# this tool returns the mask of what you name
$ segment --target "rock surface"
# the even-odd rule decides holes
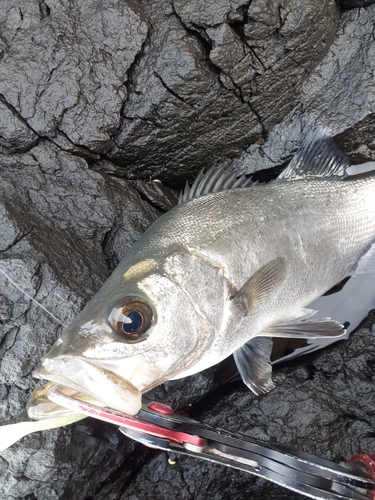
[[[204,167],[230,164],[249,174],[264,168],[282,168],[308,130],[319,124],[327,126],[355,164],[375,159],[374,5],[339,12],[335,0],[282,0],[277,4],[264,0],[154,1],[65,2],[58,0],[20,3],[6,0],[0,14],[0,417],[3,424],[24,420],[27,397],[37,384],[31,373],[63,327],[15,287],[16,283],[66,325],[98,289],[134,241],[163,212],[175,204],[177,189]],[[336,461],[345,460],[358,451],[374,451],[374,401],[373,366],[375,342],[371,327],[356,332],[350,341],[309,360],[275,371],[276,390],[258,399],[240,384],[228,384],[217,390],[219,369],[211,369],[187,380],[169,382],[146,397],[168,402],[178,409],[193,403],[194,417],[217,426],[296,447]],[[168,456],[136,445],[109,426],[89,420],[68,427],[28,436],[0,454],[0,497],[6,500],[187,498],[290,499],[302,497],[240,472],[187,458],[178,458],[175,465],[168,464]]]
[[[375,121],[375,81],[373,77],[375,65],[374,22],[374,5],[366,9],[353,9],[343,13],[338,26],[335,39],[328,53],[303,84],[299,103],[271,130],[263,144],[259,143],[252,145],[238,158],[232,162],[242,171],[249,172],[277,166],[289,160],[308,131],[318,126],[327,127],[332,135],[336,136],[336,141],[345,151],[354,163],[361,163],[375,159],[374,131]]]

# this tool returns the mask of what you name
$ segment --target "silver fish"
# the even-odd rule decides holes
[[[257,395],[273,388],[269,358],[272,347],[271,337],[313,338],[341,336],[344,332],[343,326],[329,318],[314,319],[306,306],[346,277],[371,267],[375,254],[372,245],[375,240],[375,176],[349,177],[347,158],[324,132],[317,132],[302,145],[289,165],[274,183],[249,185],[249,180],[220,169],[199,176],[190,189],[186,187],[178,205],[158,219],[134,245],[98,293],[63,333],[33,375],[72,388],[104,405],[131,414],[137,413],[141,406],[142,394],[167,380],[194,374],[219,362],[233,353],[243,380]],[[36,401],[30,416],[38,418]]]

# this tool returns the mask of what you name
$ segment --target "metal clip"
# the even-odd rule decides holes
[[[179,415],[175,415],[172,409],[162,403],[151,403],[143,408],[136,416],[130,416],[117,411],[87,403],[74,398],[74,391],[57,385],[49,391],[48,396],[53,402],[77,412],[118,425],[121,432],[131,438],[149,447],[186,454],[245,471],[273,482],[314,499],[335,500],[375,500],[375,456],[359,455],[350,460],[352,464],[359,463],[366,467],[359,471],[317,457],[281,446],[250,439],[245,435],[230,433],[224,430],[219,431],[207,425]]]

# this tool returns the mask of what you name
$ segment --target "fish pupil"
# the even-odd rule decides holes
[[[136,311],[132,311],[126,314],[127,319],[128,317],[129,322],[123,322],[122,327],[124,332],[127,333],[134,333],[138,331],[141,327],[143,322],[143,318],[141,314]]]

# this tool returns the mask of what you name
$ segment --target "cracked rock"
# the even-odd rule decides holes
[[[130,246],[158,216],[159,212],[143,203],[137,192],[128,181],[108,176],[89,169],[85,160],[62,151],[51,143],[45,142],[33,148],[32,152],[21,155],[2,157],[0,165],[2,180],[0,191],[3,210],[11,215],[11,220],[7,222],[6,244],[10,248],[4,247],[4,256],[18,255],[20,244],[25,245],[18,235],[25,234],[33,249],[41,253],[51,266],[70,287],[76,286],[82,295],[91,294],[104,280],[108,275],[107,259],[116,265]],[[70,262],[69,268],[66,267],[66,261]]]
[[[375,49],[374,38],[375,4],[365,9],[353,9],[344,12],[341,16],[335,39],[328,53],[303,84],[300,102],[270,132],[264,142],[250,146],[234,164],[241,171],[249,173],[262,169],[279,166],[289,160],[307,132],[318,126],[327,127],[332,136],[337,136],[337,142],[348,154],[353,163],[362,163],[375,159],[374,133],[375,113],[375,82],[373,76],[375,68]]]
[[[177,192],[170,189],[163,185],[160,181],[146,182],[138,180],[134,182],[134,185],[140,194],[144,196],[147,201],[162,211],[168,211],[176,205],[178,201],[178,197]]]
[[[228,83],[255,112],[264,128],[269,130],[298,102],[302,84],[308,75],[325,54],[331,44],[334,35],[332,28],[337,23],[338,13],[335,4],[329,1],[323,2],[318,1],[302,4],[296,0],[287,1],[280,4],[266,1],[239,2],[234,12],[242,14],[242,20],[233,16],[233,11],[225,13],[212,9],[210,2],[204,3],[204,7],[191,10],[190,5],[178,0],[173,4],[185,23],[192,28],[198,29],[209,41],[212,46],[209,57],[213,64],[217,67],[224,86]]]
[[[132,176],[137,174],[157,176],[166,181],[173,181],[180,172],[196,173],[201,167],[227,163],[241,149],[252,143],[268,128],[272,128],[299,100],[302,82],[326,53],[333,39],[339,12],[334,1],[327,0],[322,5],[319,1],[302,4],[296,1],[284,2],[280,10],[265,1],[249,2],[173,2],[173,8],[169,9],[156,0],[145,7],[153,28],[148,46],[133,75],[131,93],[124,109],[124,120],[114,140],[117,146],[109,155],[117,165],[126,165]]]
[[[20,8],[14,0],[6,0],[0,12],[1,39],[4,45],[0,68],[0,93],[8,104],[13,106],[36,134],[53,139],[61,134],[73,143],[88,148],[95,152],[104,152],[113,133],[120,124],[120,111],[127,94],[125,83],[128,79],[128,72],[147,37],[147,27],[142,10],[137,2],[114,0],[99,4],[94,0],[83,2],[74,1],[69,3],[59,0],[44,2],[25,2]]]
[[[62,151],[50,142],[41,141],[31,152],[12,156],[6,155],[0,156],[0,220],[2,232],[0,242],[0,385],[1,389],[0,414],[3,424],[25,419],[28,396],[38,383],[30,374],[55,340],[61,329],[60,322],[66,326],[100,286],[127,249],[160,213],[144,201],[128,181],[90,170],[85,160]],[[2,454],[4,472],[0,487],[0,497],[6,499],[20,498],[33,493],[37,499],[70,498],[75,487],[82,496],[87,495],[116,468],[135,447],[109,428],[106,436],[102,429],[96,433],[97,423],[88,422],[74,427],[29,436]],[[95,467],[102,468],[102,474],[91,474]],[[29,297],[41,303],[45,310],[41,310]],[[101,464],[107,463],[106,469]]]
[[[4,101],[0,99],[0,152],[9,154],[26,151],[36,145],[38,140],[38,136],[18,115],[15,110],[6,105]]]

